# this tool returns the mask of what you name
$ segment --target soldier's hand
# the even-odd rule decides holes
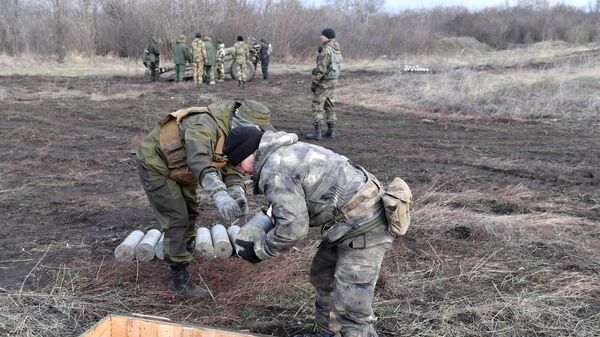
[[[243,259],[251,263],[255,264],[260,262],[263,261],[259,259],[254,250],[254,247],[255,243],[250,241],[246,241],[237,239],[235,242],[240,248],[238,252],[238,255]]]
[[[239,185],[235,185],[228,187],[228,193],[238,204],[243,214],[243,215],[247,215],[249,212],[249,208],[247,199],[245,195],[245,192],[243,187]]]
[[[233,222],[234,220],[238,218],[242,215],[242,211],[239,206],[235,199],[228,195],[228,193],[224,191],[219,191],[213,195],[213,198],[215,205],[219,212],[222,218],[229,222]]]

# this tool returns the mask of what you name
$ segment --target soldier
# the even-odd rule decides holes
[[[194,77],[194,81],[196,85],[200,85],[202,83],[204,67],[205,60],[207,59],[207,53],[204,42],[203,42],[201,33],[197,33],[195,38],[191,45],[191,49],[193,60]]]
[[[208,292],[190,280],[187,268],[193,257],[196,229],[195,221],[199,214],[196,193],[198,184],[209,194],[222,218],[227,222],[231,222],[249,210],[245,196],[244,177],[227,164],[222,154],[222,148],[225,138],[233,127],[245,125],[259,126],[264,129],[270,129],[271,114],[268,108],[256,101],[248,100],[241,103],[233,102],[222,104],[212,104],[205,108],[194,107],[180,110],[167,115],[151,133],[143,139],[137,149],[136,157],[141,181],[151,206],[164,234],[164,261],[169,265],[171,272],[171,279],[168,290],[192,296],[203,296]]]
[[[270,60],[270,56],[272,48],[270,43],[267,43],[265,39],[261,39],[260,42],[259,58],[260,58],[261,65],[263,76],[263,80],[267,80],[268,78],[268,68]]]
[[[173,49],[173,59],[175,66],[175,82],[179,82],[184,79],[185,71],[185,67],[187,63],[192,61],[191,56],[186,45],[186,39],[184,34],[179,36]]]
[[[216,82],[223,82],[225,78],[225,55],[226,55],[224,43],[218,39],[217,44],[216,65],[216,70],[217,74],[216,78]]]
[[[249,49],[248,45],[244,41],[243,36],[238,36],[237,41],[234,45],[234,50],[235,66],[237,70],[238,78],[238,87],[245,87],[246,78],[247,66],[246,62],[249,55]]]
[[[347,158],[322,147],[297,141],[297,135],[283,132],[263,132],[251,127],[239,127],[231,130],[225,142],[224,153],[228,158],[229,163],[241,172],[253,176],[255,194],[265,194],[265,206],[272,206],[272,219],[265,215],[267,223],[274,220],[274,228],[264,235],[245,238],[244,225],[236,243],[242,248],[238,254],[248,262],[256,263],[275,257],[291,248],[307,235],[310,227],[321,227],[322,239],[310,269],[310,282],[316,289],[315,310],[316,314],[313,332],[301,336],[378,336],[372,324],[376,321],[372,308],[372,302],[375,286],[385,252],[391,247],[394,237],[389,233],[378,180],[361,167],[353,166]]]
[[[321,42],[315,68],[312,70],[312,79],[311,90],[313,94],[312,106],[314,130],[305,135],[306,139],[321,140],[321,127],[325,118],[328,128],[325,134],[325,138],[335,138],[334,130],[337,119],[334,108],[335,96],[335,91],[340,73],[340,65],[342,60],[342,56],[339,45],[335,39],[335,32],[332,28],[327,28],[322,31],[320,38]]]
[[[214,72],[214,67],[216,63],[216,50],[213,43],[211,38],[206,35],[203,39],[205,45],[207,56],[205,66],[207,80],[211,86],[215,84]]]
[[[150,72],[150,76],[152,81],[156,81],[158,78],[158,71],[160,59],[159,58],[160,54],[159,45],[158,41],[154,38],[152,38],[148,46],[144,49],[143,62],[146,68],[148,68]]]

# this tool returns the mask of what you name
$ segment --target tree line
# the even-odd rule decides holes
[[[462,7],[436,8],[425,10],[409,10],[393,13],[383,11],[384,0],[329,0],[316,7],[299,0],[0,0],[0,52],[13,56],[25,55],[39,55],[64,60],[65,55],[70,52],[91,56],[108,55],[139,57],[151,37],[160,38],[163,55],[169,56],[171,46],[179,34],[185,34],[190,41],[197,32],[222,40],[229,46],[233,44],[237,35],[266,39],[274,45],[274,56],[282,61],[314,57],[320,31],[325,27],[334,27],[346,57],[371,58],[383,55],[394,57],[404,54],[426,54],[432,52],[435,42],[442,38],[464,36],[472,37],[497,49],[501,49],[548,40],[561,40],[574,43],[597,42],[600,30],[600,0],[584,9],[561,5],[552,6],[545,0],[520,0],[516,6],[506,6],[474,11]]]

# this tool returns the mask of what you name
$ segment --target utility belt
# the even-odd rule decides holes
[[[182,109],[167,115],[158,123],[160,124],[159,147],[161,152],[166,161],[169,171],[168,178],[183,184],[196,184],[199,183],[187,165],[187,161],[185,145],[180,136],[179,129],[179,125],[182,119],[189,115],[193,114],[206,113],[210,115],[207,107],[189,107],[191,108]],[[216,168],[223,168],[227,162],[226,156],[222,155],[222,151],[225,138],[222,131],[218,127],[218,137],[212,158],[213,164]]]

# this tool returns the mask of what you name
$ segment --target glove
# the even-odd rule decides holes
[[[228,187],[228,193],[238,204],[242,212],[242,215],[247,215],[249,212],[249,208],[247,199],[245,195],[245,192],[242,186],[238,185],[235,185]]]
[[[312,82],[311,85],[311,90],[313,93],[316,92],[317,88],[317,84],[314,82]]]
[[[222,218],[229,222],[233,222],[233,221],[241,216],[242,212],[236,201],[224,191],[219,191],[214,194],[213,197],[214,202]]]
[[[251,263],[255,264],[261,262],[261,261],[256,254],[254,250],[254,247],[255,243],[250,241],[247,241],[236,239],[235,243],[242,248],[238,251],[238,255],[243,259]]]

